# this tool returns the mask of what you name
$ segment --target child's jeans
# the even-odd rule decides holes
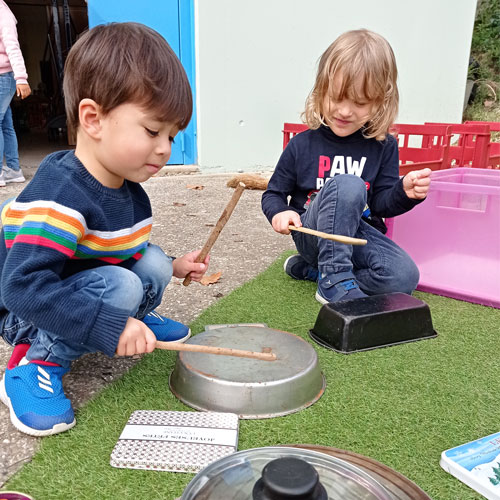
[[[16,90],[16,83],[13,72],[9,72],[0,74],[0,172],[2,169],[3,158],[5,157],[7,166],[15,170],[19,170],[18,145],[17,139],[13,123],[12,114],[10,104]]]
[[[96,298],[122,309],[128,309],[131,317],[141,319],[158,306],[161,302],[164,290],[172,276],[172,260],[157,246],[150,244],[142,258],[134,264],[131,270],[112,265],[99,267],[94,269],[80,272],[70,277],[65,281],[78,282],[78,288],[84,288],[90,298]],[[92,348],[79,343],[71,342],[61,336],[37,328],[30,323],[24,321],[12,313],[8,313],[3,319],[1,334],[6,342],[12,345],[29,342],[31,346],[26,356],[30,360],[42,360],[57,363],[65,367],[69,367],[72,360],[76,359],[86,353],[93,352]]]
[[[312,267],[317,268],[323,275],[351,272],[362,290],[369,295],[398,292],[411,294],[418,284],[419,272],[415,264],[406,252],[380,232],[361,219],[366,203],[366,185],[362,179],[354,175],[336,175],[328,180],[301,217],[302,226],[328,233],[365,239],[369,242],[364,246],[353,246],[293,231],[294,242],[300,254]]]

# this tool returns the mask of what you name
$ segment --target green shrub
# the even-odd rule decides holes
[[[478,3],[471,48],[471,55],[479,64],[479,78],[486,79],[491,79],[500,83],[500,0],[480,0]]]

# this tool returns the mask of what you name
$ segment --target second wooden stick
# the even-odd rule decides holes
[[[217,239],[220,233],[230,217],[243,192],[245,188],[245,184],[241,183],[236,187],[232,197],[228,203],[210,235],[207,241],[196,259],[196,262],[203,262]],[[190,284],[191,280],[190,274],[188,274],[184,280],[182,285],[187,286]]]

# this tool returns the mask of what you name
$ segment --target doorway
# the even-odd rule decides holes
[[[28,74],[28,80],[33,94],[24,100],[14,97],[11,105],[14,123],[18,139],[21,164],[29,163],[32,156],[35,161],[57,149],[69,149],[72,145],[68,139],[62,91],[62,66],[69,50],[80,34],[88,28],[87,3],[83,0],[5,0],[17,20],[18,38]]]
[[[98,24],[113,22],[135,21],[148,25],[164,36],[183,64],[193,91],[193,99],[195,103],[194,18],[194,0],[105,0],[5,0],[17,19],[18,38],[28,73],[28,81],[32,89],[32,95],[24,100],[14,97],[11,104],[15,128],[18,138],[21,164],[34,168],[45,155],[58,149],[68,149],[74,146],[74,140],[67,131],[62,90],[62,70],[67,55],[72,45],[85,30]],[[178,133],[168,164],[195,164],[197,160],[196,137],[196,107],[192,119],[185,131]]]

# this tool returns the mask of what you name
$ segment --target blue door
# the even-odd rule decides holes
[[[112,22],[125,22],[130,21],[142,23],[159,32],[168,42],[184,66],[193,92],[193,102],[196,102],[195,97],[194,33],[194,21],[193,6],[194,0],[143,0],[139,2],[135,0],[88,0],[88,9],[89,27]],[[194,108],[192,119],[185,131],[178,133],[173,147],[169,164],[195,164],[197,160],[196,147],[196,116]]]

